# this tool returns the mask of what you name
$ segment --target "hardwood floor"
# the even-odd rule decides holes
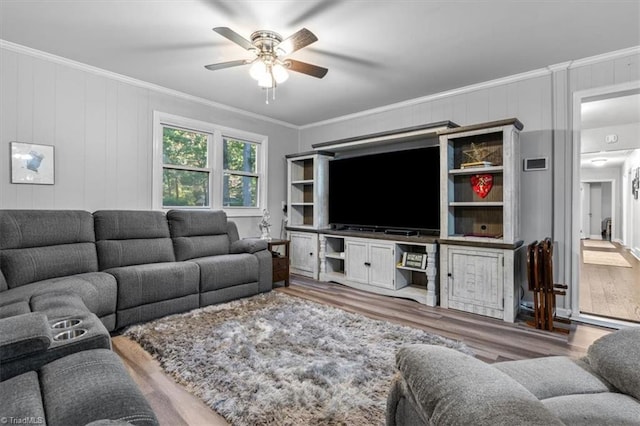
[[[612,243],[616,248],[585,247],[582,241],[581,257],[585,249],[594,251],[611,252],[619,253],[631,264],[632,268],[591,264],[581,262],[580,277],[580,308],[581,312],[605,317],[629,321],[640,322],[640,262],[618,243]]]
[[[421,329],[463,342],[473,349],[477,357],[487,362],[532,358],[553,355],[583,356],[591,343],[612,330],[581,324],[572,324],[570,334],[552,333],[534,329],[520,321],[513,324],[472,314],[422,305],[414,301],[372,294],[337,284],[320,282],[298,276],[292,276],[290,287],[278,287],[275,291],[338,307],[348,311]],[[194,425],[227,425],[226,421],[185,389],[163,373],[157,362],[136,343],[123,336],[117,336],[112,339],[114,349],[123,360],[131,375],[147,398],[162,424],[169,426]]]

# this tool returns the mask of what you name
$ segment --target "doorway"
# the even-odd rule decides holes
[[[615,204],[613,187],[615,186],[615,181],[591,181],[583,180],[580,185],[581,207],[581,222],[580,239],[605,240],[611,240],[614,233],[613,226],[613,222],[616,216],[613,211]]]
[[[581,321],[619,328],[621,324],[640,324],[640,261],[631,252],[638,243],[634,241],[635,233],[632,228],[638,218],[633,209],[633,197],[628,189],[635,160],[640,158],[640,82],[621,86],[575,93],[574,105],[574,162],[577,166],[574,170],[574,224],[572,228],[572,251],[577,254],[577,263],[573,264],[572,284],[571,288],[573,317]]]

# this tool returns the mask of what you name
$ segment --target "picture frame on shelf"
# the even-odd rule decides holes
[[[402,260],[401,264],[403,267],[407,267],[421,269],[426,269],[427,258],[427,254],[425,253],[404,252],[402,256]]]
[[[55,185],[55,153],[54,146],[39,144],[19,142],[14,141],[10,143],[11,173],[11,184],[30,184]]]

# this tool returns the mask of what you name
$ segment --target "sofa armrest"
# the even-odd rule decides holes
[[[51,331],[46,314],[38,312],[32,312],[0,319],[0,361],[4,362],[32,354],[46,351],[51,344],[52,338]]]
[[[266,240],[255,238],[247,238],[238,240],[231,243],[230,250],[230,254],[247,253],[252,254],[262,250],[266,250],[268,246]]]
[[[503,424],[550,425],[562,425],[561,421],[546,409],[538,399],[521,385],[502,372],[475,358],[452,349],[440,346],[428,345],[409,345],[399,350],[396,356],[396,364],[401,375],[406,384],[406,390],[409,394],[407,399],[418,406],[414,408],[420,411],[420,417],[428,419],[431,425],[470,424],[477,426]]]

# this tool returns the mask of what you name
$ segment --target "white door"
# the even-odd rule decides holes
[[[590,184],[586,182],[581,182],[580,185],[581,209],[581,218],[580,235],[580,239],[585,239],[590,237]]]
[[[369,261],[370,265],[369,278],[369,282],[371,285],[394,289],[395,268],[394,259],[394,248],[393,244],[385,244],[371,243],[369,246]]]
[[[368,246],[365,242],[349,240],[345,242],[345,271],[347,279],[353,281],[368,284],[369,280],[369,275]]]
[[[602,205],[602,184],[598,182],[595,182],[590,185],[590,237],[593,239],[601,239]]]

